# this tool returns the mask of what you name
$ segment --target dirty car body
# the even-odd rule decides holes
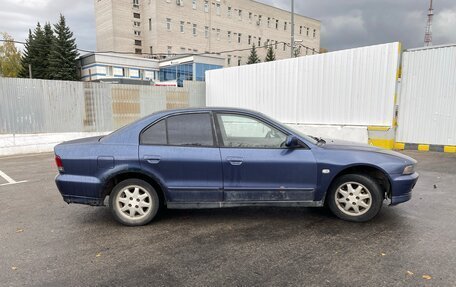
[[[335,193],[335,204],[344,209],[350,209],[342,200],[357,202],[355,197],[350,197],[352,189],[362,190],[362,198],[372,193],[372,189],[381,190],[381,197],[393,205],[408,201],[418,177],[414,169],[417,161],[402,154],[367,145],[309,137],[260,113],[248,110],[227,108],[199,108],[162,111],[143,118],[103,137],[94,137],[66,142],[54,147],[59,173],[55,181],[65,202],[102,206],[112,191],[121,181],[134,178],[147,182],[157,195],[161,205],[171,208],[212,208],[259,205],[264,206],[297,206],[316,207],[324,205],[330,190],[338,188],[333,186],[343,175],[363,175],[376,185],[372,188],[353,179]],[[369,204],[369,198],[358,204]]]

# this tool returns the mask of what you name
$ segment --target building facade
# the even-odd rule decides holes
[[[250,53],[249,49],[254,45],[258,47],[257,51],[261,59],[265,58],[267,45],[272,45],[277,59],[289,58],[291,54],[290,38],[291,32],[291,17],[290,12],[250,0],[95,0],[97,51],[111,51],[141,54],[146,57],[166,57],[176,55],[214,53],[219,54],[225,58],[225,66],[233,66],[245,64]],[[320,21],[300,15],[295,14],[295,38],[297,43],[296,47],[299,55],[316,54],[320,48]]]
[[[224,62],[224,58],[217,55],[185,55],[175,56],[160,60],[154,59],[147,59],[142,57],[110,53],[89,53],[79,57],[78,65],[82,81],[91,81],[112,83],[127,84],[164,85],[173,85],[182,86],[184,80],[193,81],[205,81],[205,72],[208,70],[223,68]]]

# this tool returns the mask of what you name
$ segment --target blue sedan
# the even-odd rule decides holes
[[[179,209],[251,206],[314,207],[328,206],[333,213],[341,219],[358,222],[368,221],[378,214],[385,199],[393,206],[409,200],[418,175],[415,171],[416,160],[399,153],[361,144],[312,137],[287,127],[262,114],[248,110],[225,108],[199,108],[161,111],[134,122],[104,137],[94,137],[66,142],[55,146],[55,158],[59,173],[56,179],[57,186],[65,202],[103,206],[108,195],[110,209],[114,218],[122,224],[134,226],[147,224],[156,216],[160,208]]]

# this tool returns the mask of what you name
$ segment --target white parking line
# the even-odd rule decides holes
[[[0,176],[7,181],[7,183],[1,184],[0,185],[1,186],[16,184],[21,183],[27,182],[26,180],[22,181],[16,181],[7,175],[7,174],[0,170]]]

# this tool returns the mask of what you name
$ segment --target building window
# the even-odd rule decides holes
[[[300,34],[302,34],[302,30],[303,26],[300,26],[299,33]]]
[[[171,31],[171,19],[170,18],[166,18],[166,27],[168,31]]]
[[[149,47],[150,51],[150,55],[153,55],[153,46],[151,46]]]
[[[196,36],[197,34],[197,24],[193,24],[192,32],[193,36]]]
[[[231,64],[231,55],[228,55],[227,60],[227,65],[230,66]]]
[[[238,57],[238,66],[242,65],[241,64],[241,57]]]
[[[217,40],[220,40],[220,29],[218,29],[217,28],[216,33]]]
[[[180,32],[183,33],[184,33],[184,28],[185,22],[184,21],[180,21]]]
[[[142,44],[141,40],[134,40],[135,45],[137,46],[141,46]]]
[[[249,12],[248,18],[250,23],[252,20],[252,12]]]
[[[287,23],[285,20],[284,25],[284,31],[288,30],[287,29]]]
[[[205,38],[209,38],[209,27],[207,26],[205,26]]]
[[[231,13],[232,9],[229,5],[228,7],[227,14],[228,17],[231,17]]]
[[[167,46],[167,54],[170,55],[171,55],[172,51],[172,46]]]
[[[197,7],[196,0],[192,0],[192,7],[193,9],[197,9]]]
[[[257,24],[259,27],[261,25],[262,17],[261,15],[258,15],[258,19]]]
[[[140,22],[136,21],[134,21],[134,27],[140,27]]]
[[[314,29],[313,32],[313,38],[316,38],[316,29]]]
[[[208,13],[209,11],[209,3],[210,2],[206,1],[204,3],[204,12]]]
[[[139,6],[139,0],[133,0],[133,6]]]
[[[275,29],[278,29],[279,24],[279,20],[276,20],[275,27]]]
[[[309,34],[309,30],[310,32],[309,28],[306,28],[306,35],[308,38]]]
[[[184,5],[183,0],[177,0],[176,3],[178,6],[183,6]]]
[[[152,20],[150,17],[148,21],[149,23],[149,31],[153,30],[152,29]]]
[[[136,36],[140,36],[141,34],[141,32],[136,30],[134,32],[135,37]]]
[[[231,31],[229,31],[227,32],[228,42],[231,42]]]
[[[140,14],[138,13],[133,13],[133,17],[137,19],[140,19]]]
[[[142,49],[140,49],[136,48],[135,50],[135,54],[142,54]]]
[[[220,3],[217,3],[216,6],[216,15],[221,15],[221,7]]]
[[[267,27],[270,28],[270,22],[271,18],[269,17],[268,16],[267,23]]]
[[[238,43],[241,43],[241,33],[238,33]]]
[[[275,41],[275,49],[278,49],[278,41]]]
[[[283,51],[286,51],[286,43],[283,43]]]
[[[258,47],[262,46],[261,43],[261,37],[259,37],[258,40]]]
[[[251,41],[252,37],[251,35],[248,35],[248,45],[251,45]]]
[[[239,21],[240,20],[242,20],[242,10],[238,10]]]

